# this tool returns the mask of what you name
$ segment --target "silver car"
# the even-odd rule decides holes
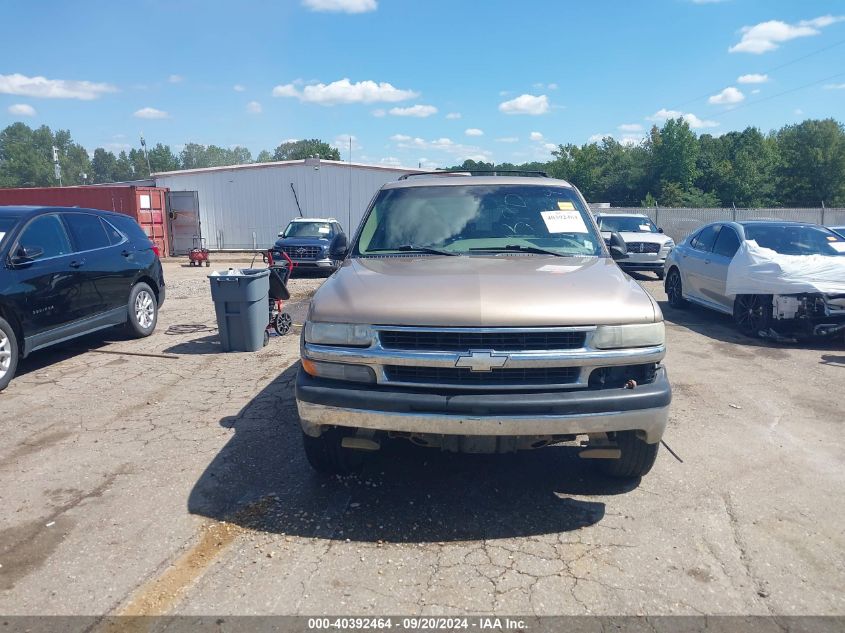
[[[674,246],[674,241],[659,228],[644,214],[597,214],[596,219],[604,238],[608,239],[613,232],[618,232],[626,243],[628,258],[617,263],[623,270],[640,272],[645,271],[655,272],[659,279],[663,279],[666,257]]]
[[[841,243],[842,239],[825,227],[804,223],[756,220],[743,222],[717,222],[705,226],[690,235],[674,248],[667,259],[665,287],[670,306],[681,309],[691,302],[733,316],[736,325],[741,332],[750,336],[787,337],[828,336],[845,331],[845,296],[816,293],[731,295],[727,291],[728,268],[744,240],[748,240],[782,255],[820,255],[840,257],[845,254],[830,245]]]

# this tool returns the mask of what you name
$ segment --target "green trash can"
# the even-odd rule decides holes
[[[221,271],[217,271],[208,276],[210,281],[212,298],[214,302],[220,340],[223,351],[257,351],[266,344],[266,332],[269,320],[268,296],[269,292],[269,269],[230,269]]]

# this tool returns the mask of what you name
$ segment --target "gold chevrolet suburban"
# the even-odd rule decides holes
[[[665,336],[661,309],[645,290],[620,270],[614,259],[626,258],[624,241],[615,233],[607,246],[580,192],[572,184],[537,173],[531,176],[485,176],[441,172],[435,175],[412,175],[383,186],[373,200],[351,244],[337,243],[331,257],[344,262],[312,298],[303,333],[296,396],[307,459],[317,471],[336,473],[354,471],[366,450],[378,450],[384,437],[403,437],[420,445],[461,452],[506,452],[580,440],[580,457],[596,459],[606,474],[639,478],[652,468],[667,421],[671,391],[664,366]]]

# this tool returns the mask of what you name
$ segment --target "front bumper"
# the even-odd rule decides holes
[[[330,259],[313,260],[313,259],[302,259],[291,258],[296,267],[307,268],[336,268],[336,262]]]
[[[303,430],[307,435],[320,436],[323,426],[339,426],[408,433],[472,436],[506,436],[573,435],[633,430],[642,431],[650,444],[660,441],[667,423],[671,392],[665,368],[660,367],[654,382],[631,389],[612,389],[511,393],[451,393],[333,381],[315,378],[300,370],[297,378],[296,399]]]

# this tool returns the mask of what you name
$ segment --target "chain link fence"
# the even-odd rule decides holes
[[[845,226],[845,208],[767,208],[755,209],[709,208],[616,207],[606,208],[596,206],[592,208],[593,213],[615,214],[634,213],[645,214],[659,227],[677,243],[700,227],[709,223],[719,221],[740,221],[758,219],[807,222],[829,226]]]

